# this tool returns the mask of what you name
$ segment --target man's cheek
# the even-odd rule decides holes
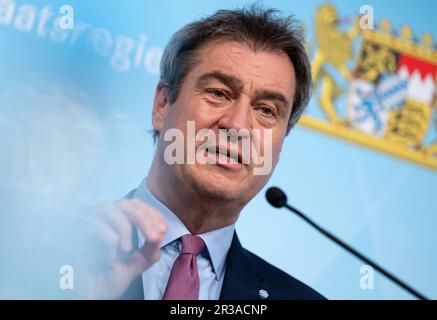
[[[272,130],[263,130],[262,135],[254,132],[253,136],[255,153],[254,156],[254,163],[255,165],[253,171],[253,175],[261,175],[266,176],[271,174],[273,169],[274,157],[275,157],[274,152],[275,149],[273,143],[273,135]]]

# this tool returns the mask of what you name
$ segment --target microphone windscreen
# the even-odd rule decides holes
[[[285,193],[280,189],[276,187],[270,187],[266,192],[266,198],[267,200],[273,207],[280,208],[286,205],[287,201],[287,197]]]

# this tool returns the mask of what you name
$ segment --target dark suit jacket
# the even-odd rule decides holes
[[[269,294],[267,299],[278,300],[315,300],[326,299],[314,290],[281,270],[268,263],[254,254],[242,247],[236,233],[235,233],[228,253],[226,269],[224,279],[220,296],[220,300],[260,300],[259,291],[263,289]],[[140,300],[144,299],[143,290],[142,277],[140,276],[135,280],[124,294],[119,298],[123,299]]]
[[[233,238],[227,257],[225,274],[220,296],[220,300],[260,300],[261,298],[259,294],[260,290],[265,290],[268,294],[267,299],[278,300],[320,300],[325,298],[317,292],[303,283],[265,261],[249,251],[243,248],[235,232]],[[119,299],[144,300],[142,277],[139,276]],[[126,198],[132,198],[134,191],[128,194]],[[137,239],[134,239],[134,244],[138,243]],[[133,236],[136,237],[135,231]]]

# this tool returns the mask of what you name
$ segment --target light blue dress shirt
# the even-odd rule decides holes
[[[161,244],[161,254],[159,260],[146,270],[142,275],[145,300],[157,300],[162,299],[170,274],[174,262],[180,253],[181,247],[180,237],[190,232],[178,217],[152,194],[147,186],[146,179],[144,179],[136,191],[134,197],[156,208],[161,212],[167,223],[168,229]],[[199,300],[219,300],[226,267],[226,259],[233,237],[235,225],[233,224],[228,226],[202,234],[196,235],[202,238],[206,245],[207,249],[202,254],[197,257],[197,262],[200,284]],[[137,230],[140,247],[144,242],[144,238],[139,230]]]

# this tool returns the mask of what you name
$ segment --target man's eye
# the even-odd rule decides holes
[[[209,89],[208,89],[205,91],[217,98],[222,99],[227,99],[228,95],[227,94],[224,90],[213,88]]]
[[[265,116],[271,117],[275,117],[276,115],[275,111],[271,108],[266,106],[262,106],[258,108],[261,113]]]

